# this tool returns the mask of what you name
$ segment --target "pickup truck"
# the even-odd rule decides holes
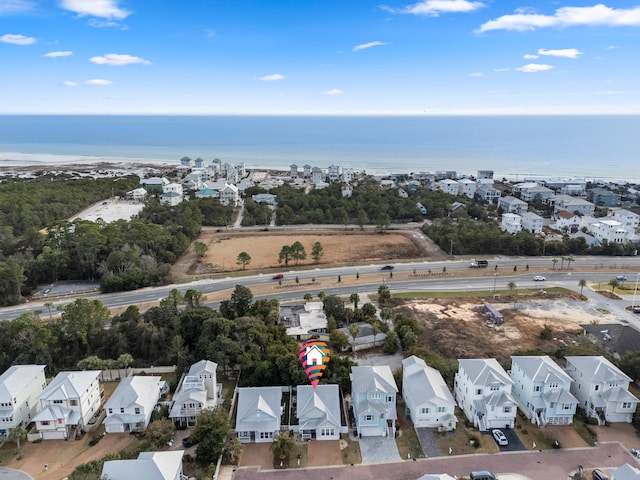
[[[486,260],[472,260],[470,263],[470,268],[484,268],[488,267],[488,261]]]

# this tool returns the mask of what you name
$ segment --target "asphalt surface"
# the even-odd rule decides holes
[[[21,471],[3,467],[0,467],[0,480],[34,480],[31,476],[26,473]]]
[[[235,471],[233,480],[396,480],[414,480],[427,473],[434,474],[446,473],[453,476],[468,476],[469,472],[475,470],[488,470],[499,474],[520,474],[532,480],[566,480],[581,464],[585,469],[617,467],[629,463],[638,467],[640,465],[621,444],[615,442],[602,444],[592,448],[569,449],[452,456],[368,465],[340,466],[321,468],[260,471],[256,468],[244,467]]]

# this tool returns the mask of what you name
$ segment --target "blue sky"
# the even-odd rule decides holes
[[[393,0],[0,0],[0,113],[201,114],[640,114],[640,0],[599,3],[587,1],[485,0],[426,0],[415,3]]]

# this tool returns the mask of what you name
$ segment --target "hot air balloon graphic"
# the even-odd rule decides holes
[[[310,339],[302,344],[299,351],[300,360],[314,389],[316,388],[330,359],[329,348],[325,342],[314,339]]]

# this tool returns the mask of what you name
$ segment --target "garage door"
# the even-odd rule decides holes
[[[51,431],[49,432],[42,432],[42,436],[43,440],[52,440],[59,439],[63,440],[65,438],[64,436],[64,432]]]

